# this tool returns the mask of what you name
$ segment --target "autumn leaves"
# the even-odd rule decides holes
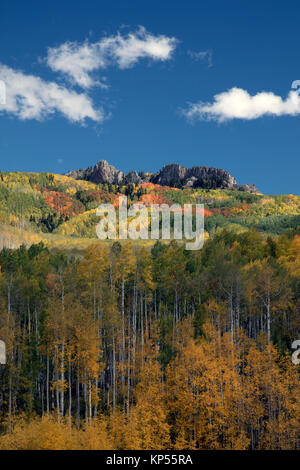
[[[88,248],[82,258],[68,257],[62,252],[51,252],[41,244],[15,250],[3,250],[0,254],[0,336],[6,343],[7,366],[1,379],[0,410],[1,429],[0,448],[19,449],[299,449],[298,423],[300,414],[299,401],[299,369],[291,360],[290,346],[297,335],[299,324],[299,237],[288,234],[277,239],[264,238],[253,230],[240,234],[224,231],[208,241],[200,252],[189,252],[174,242],[167,244],[157,243],[151,251],[133,245],[129,242],[115,243],[110,246],[96,243]]]

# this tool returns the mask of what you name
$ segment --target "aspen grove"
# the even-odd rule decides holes
[[[299,428],[300,408],[299,367],[291,361],[291,343],[299,337],[300,237],[291,231],[276,238],[263,236],[254,229],[237,234],[224,230],[207,241],[201,251],[186,251],[183,245],[174,241],[168,244],[157,241],[152,248],[135,245],[132,241],[109,243],[98,241],[88,247],[83,256],[72,256],[58,250],[51,251],[41,243],[13,250],[5,248],[0,252],[0,337],[6,344],[7,364],[0,367],[0,449],[300,449]]]

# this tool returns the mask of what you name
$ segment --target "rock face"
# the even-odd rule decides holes
[[[114,184],[117,185],[122,183],[124,177],[124,173],[113,166],[108,164],[107,160],[101,160],[92,168],[91,166],[85,170],[72,170],[65,175],[76,179],[80,179],[93,182],[97,184],[102,183]]]
[[[172,186],[179,185],[184,179],[186,175],[187,169],[179,164],[170,164],[163,167],[162,170],[151,178],[151,182],[162,185]]]
[[[151,179],[153,183],[170,186],[195,187],[207,187],[208,189],[213,188],[231,189],[237,183],[233,176],[228,172],[222,169],[219,169],[202,166],[196,166],[188,169],[178,164],[171,164],[163,167],[163,169]]]
[[[244,185],[234,184],[232,189],[235,190],[243,191],[251,193],[255,193],[259,192],[257,188],[256,188],[254,184],[246,184]]]
[[[130,171],[124,178],[124,183],[127,184],[139,184],[143,182],[142,178],[138,175],[136,171]]]
[[[67,176],[77,179],[87,180],[97,184],[101,183],[105,183],[117,185],[122,184],[126,185],[133,184],[139,184],[149,182],[160,185],[181,188],[189,188],[224,189],[244,191],[252,193],[259,192],[253,184],[239,185],[231,174],[226,170],[203,166],[195,166],[189,169],[177,164],[170,164],[163,167],[159,172],[152,174],[141,172],[139,174],[135,171],[130,171],[126,176],[123,172],[108,164],[107,160],[100,160],[94,167],[90,167],[86,169],[74,170],[67,173]]]

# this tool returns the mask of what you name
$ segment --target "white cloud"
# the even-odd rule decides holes
[[[41,120],[48,116],[58,112],[62,114],[70,121],[84,123],[87,118],[99,122],[103,121],[104,117],[103,111],[95,109],[91,100],[85,93],[78,93],[61,86],[54,82],[48,82],[38,77],[31,75],[27,75],[20,71],[17,71],[4,65],[0,64],[0,80],[4,81],[6,85],[6,104],[0,107],[0,112],[3,111],[16,116],[21,120],[32,119]]]
[[[47,63],[54,72],[62,72],[68,76],[75,83],[84,88],[88,88],[94,85],[105,85],[98,81],[96,81],[88,74],[91,72],[100,68],[104,68],[105,64],[104,60],[98,52],[98,46],[95,44],[90,44],[87,42],[80,44],[76,42],[67,42],[56,48],[49,48],[48,50]]]
[[[201,102],[189,104],[188,109],[181,111],[188,119],[215,120],[221,122],[234,119],[240,119],[249,120],[256,119],[263,116],[285,116],[283,115],[294,116],[300,114],[300,98],[297,91],[290,91],[285,100],[271,92],[264,91],[252,96],[245,90],[235,87],[227,91],[216,95],[212,103],[205,103]]]
[[[106,84],[94,78],[91,73],[97,70],[106,68],[112,65],[116,65],[120,69],[130,68],[142,58],[149,58],[155,61],[165,61],[170,59],[175,48],[177,40],[163,35],[153,35],[149,33],[142,26],[135,32],[123,37],[119,32],[117,35],[105,37],[94,43],[90,43],[87,39],[84,43],[72,42],[67,42],[55,48],[49,48],[46,61],[53,71],[65,73],[71,81],[85,88],[97,85],[106,87]]]
[[[207,60],[207,63],[208,67],[212,67],[212,50],[208,49],[210,50],[204,51],[199,51],[197,52],[189,50],[188,49],[187,53],[194,61],[198,61]]]

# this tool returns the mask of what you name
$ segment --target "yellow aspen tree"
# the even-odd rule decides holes
[[[167,449],[171,447],[170,438],[170,430],[168,422],[168,411],[166,403],[166,387],[163,379],[163,375],[158,361],[157,363],[155,346],[150,342],[144,345],[147,350],[147,359],[143,361],[139,372],[137,386],[136,384],[135,395],[136,404],[132,415],[136,424],[135,428],[138,435],[141,449],[149,450],[154,449]]]

